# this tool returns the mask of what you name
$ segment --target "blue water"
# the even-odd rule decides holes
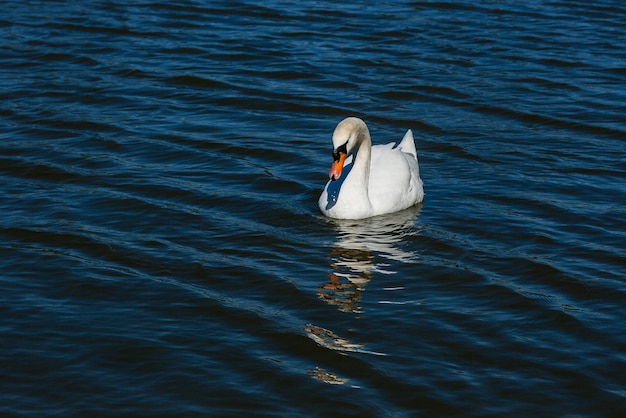
[[[4,416],[521,416],[623,416],[626,412],[626,82],[626,8],[620,1],[403,2],[351,4],[323,1],[209,2],[5,1],[0,21],[0,332],[0,414]],[[365,119],[375,144],[400,140],[408,128],[415,134],[426,198],[421,205],[396,214],[359,221],[333,221],[320,215],[317,204],[331,164],[332,130],[347,115]]]

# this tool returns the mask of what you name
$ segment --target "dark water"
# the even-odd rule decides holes
[[[626,65],[626,8],[621,1],[396,2],[361,5],[337,2],[234,2],[8,1],[0,17],[0,286],[0,414],[4,416],[507,416],[623,416],[626,412]],[[331,163],[331,132],[341,119],[352,114],[366,119],[376,144],[400,139],[408,127],[415,133],[426,194],[424,205],[397,214],[356,222],[334,222],[321,216],[316,205]]]

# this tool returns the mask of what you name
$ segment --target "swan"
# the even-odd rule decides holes
[[[369,131],[364,121],[355,117],[348,117],[338,124],[333,134],[333,161],[329,175],[330,179],[326,185],[318,201],[321,212],[328,217],[340,219],[362,219],[403,210],[423,201],[424,193],[422,180],[419,174],[419,168],[414,139],[410,128],[399,144],[394,143],[372,146]]]

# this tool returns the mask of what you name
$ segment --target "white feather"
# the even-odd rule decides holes
[[[361,219],[402,210],[421,202],[424,196],[423,183],[420,177],[418,160],[412,131],[408,130],[401,142],[397,145],[394,143],[372,146],[368,129],[364,122],[357,118],[348,118],[338,124],[333,135],[333,142],[335,149],[347,143],[348,156],[345,161],[340,179],[328,181],[318,203],[323,214],[332,218],[351,219]]]

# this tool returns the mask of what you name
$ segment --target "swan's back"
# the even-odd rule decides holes
[[[419,167],[415,145],[410,129],[399,144],[391,143],[372,147],[370,173],[368,189],[370,201],[376,214],[393,212],[410,207],[423,200],[423,185],[419,173]]]

